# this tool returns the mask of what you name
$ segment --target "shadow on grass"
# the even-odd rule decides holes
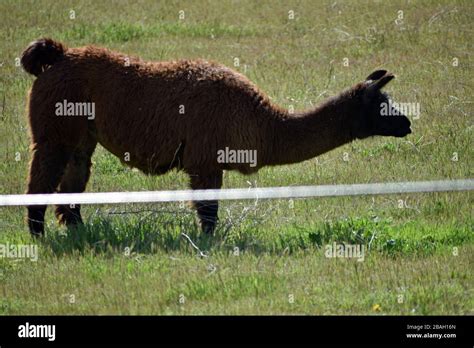
[[[196,221],[194,211],[161,211],[153,210],[137,212],[120,212],[96,213],[83,225],[68,229],[63,228],[50,231],[41,243],[57,255],[91,252],[103,254],[131,253],[152,254],[160,251],[169,252],[178,251],[192,253],[204,257],[210,253],[239,251],[256,254],[268,253],[273,254],[293,253],[299,251],[320,249],[335,242],[344,245],[362,245],[368,253],[374,251],[389,255],[405,255],[430,254],[440,249],[459,246],[474,239],[468,226],[445,225],[435,227],[418,222],[413,222],[401,225],[393,224],[390,219],[380,219],[376,217],[352,217],[333,221],[319,222],[315,225],[303,228],[294,224],[285,225],[284,231],[276,221],[271,229],[252,209],[244,210],[239,213],[229,215],[219,223],[214,236],[203,235]]]
[[[44,247],[50,248],[55,255],[91,252],[105,254],[130,253],[153,254],[160,250],[165,252],[180,251],[186,251],[195,253],[199,256],[206,256],[210,250],[229,251],[236,247],[243,248],[247,245],[252,245],[248,234],[232,233],[232,229],[238,226],[234,223],[227,219],[219,223],[214,236],[202,234],[192,210],[185,213],[156,211],[141,211],[139,215],[130,212],[114,213],[97,213],[82,225],[67,228],[63,227],[51,230],[41,241]]]

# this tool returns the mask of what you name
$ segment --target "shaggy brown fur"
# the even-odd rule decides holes
[[[97,47],[68,48],[50,39],[42,39],[31,43],[24,53],[21,62],[26,71],[38,77],[34,82],[29,98],[29,112],[32,157],[27,193],[84,192],[90,173],[91,157],[98,142],[123,161],[129,156],[127,164],[149,174],[162,174],[174,168],[184,170],[190,177],[192,189],[221,188],[223,170],[236,170],[245,174],[253,173],[264,166],[294,163],[312,158],[353,140],[374,135],[404,136],[410,132],[410,123],[406,117],[380,117],[380,103],[388,98],[379,90],[394,77],[383,70],[376,71],[363,82],[311,110],[292,114],[271,103],[269,98],[244,76],[224,66],[203,60],[191,61],[149,62]],[[72,102],[93,102],[95,106],[95,119],[89,120],[85,117],[59,117],[55,115],[56,103],[65,101]],[[247,163],[217,163],[217,151],[227,148],[238,150],[257,150],[257,164],[254,168]],[[218,202],[195,202],[204,232],[212,232],[216,223]],[[43,234],[45,206],[29,206],[28,211],[29,230],[34,234]],[[61,223],[74,224],[81,221],[79,207],[58,206],[55,211]]]

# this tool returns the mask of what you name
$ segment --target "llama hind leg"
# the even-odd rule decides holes
[[[84,192],[85,189],[90,176],[90,170],[92,163],[91,158],[97,143],[95,140],[89,139],[87,146],[76,149],[73,153],[67,165],[66,170],[60,182],[58,189],[58,193],[79,193]],[[56,205],[55,214],[60,224],[64,224],[67,226],[71,226],[81,224],[82,220],[80,210],[80,205]]]
[[[201,225],[202,231],[206,234],[213,234],[218,218],[218,203],[217,199],[212,201],[197,201],[193,202],[194,206],[197,210],[197,212]],[[223,171],[219,171],[215,173],[203,175],[204,174],[190,174],[191,180],[191,189],[220,189],[222,185]]]
[[[50,144],[35,144],[32,148],[32,159],[30,164],[30,168],[28,182],[27,194],[53,193],[55,190],[63,174],[70,156],[70,152],[63,148],[54,146]],[[44,234],[44,221],[46,206],[44,205],[27,206],[27,219],[30,233],[35,236],[39,236]]]

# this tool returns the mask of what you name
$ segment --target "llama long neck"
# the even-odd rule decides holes
[[[269,160],[266,164],[273,165],[296,163],[310,159],[350,142],[356,138],[353,134],[354,114],[354,104],[348,94],[348,92],[337,97],[329,99],[314,109],[304,112],[292,114],[285,113],[276,118],[273,129],[273,135],[270,141],[273,144]]]

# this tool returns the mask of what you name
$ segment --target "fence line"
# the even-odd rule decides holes
[[[122,203],[171,202],[197,200],[203,201],[210,200],[236,200],[259,199],[296,198],[369,195],[433,192],[458,191],[469,191],[474,189],[474,179],[463,179],[459,180],[426,181],[360,184],[338,185],[269,187],[259,188],[245,188],[213,190],[185,190],[163,191],[119,192],[84,193],[22,194],[14,195],[0,195],[0,206],[46,205],[59,204],[111,204]]]

